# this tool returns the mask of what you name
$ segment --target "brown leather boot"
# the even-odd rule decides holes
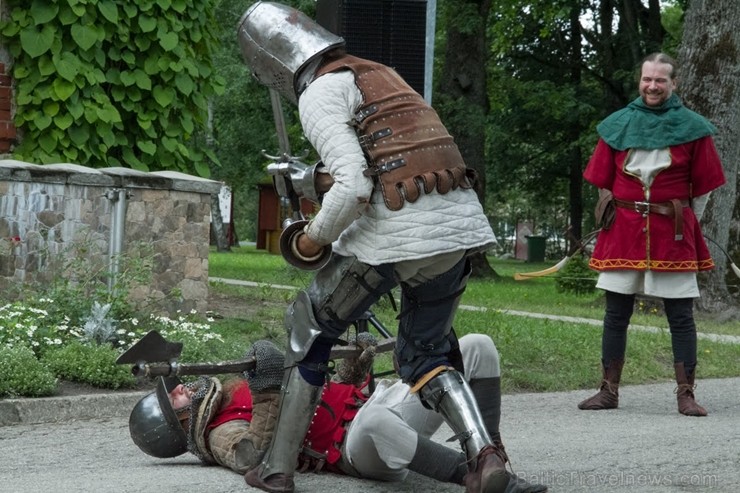
[[[480,450],[475,460],[475,467],[468,472],[464,478],[464,482],[466,489],[466,493],[504,493],[509,482],[509,478],[505,466],[507,459],[504,451],[495,445],[489,445]]]
[[[679,362],[674,364],[676,379],[678,385],[675,391],[677,397],[678,409],[679,413],[689,416],[707,416],[707,411],[696,402],[693,391],[695,387],[694,380],[695,382],[694,373],[687,377],[683,362]]]
[[[282,473],[277,473],[269,476],[263,479],[261,475],[265,465],[261,465],[256,468],[249,470],[244,476],[247,484],[255,488],[260,489],[269,493],[293,493],[295,489],[293,477],[294,476]]]
[[[579,403],[578,408],[582,410],[592,410],[613,409],[618,407],[618,391],[624,360],[611,360],[607,367],[603,367],[603,379],[598,393],[591,397]]]

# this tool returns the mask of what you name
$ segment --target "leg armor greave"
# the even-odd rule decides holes
[[[286,312],[285,321],[285,326],[288,336],[288,344],[286,350],[286,355],[285,366],[289,367],[304,359],[316,338],[323,333],[314,315],[313,308],[307,291],[300,291],[295,299]]]
[[[272,442],[259,468],[248,472],[245,477],[248,484],[262,489],[266,486],[274,488],[285,488],[277,491],[292,491],[293,483],[292,478],[296,468],[299,454],[322,394],[323,387],[319,387],[308,384],[301,376],[296,366],[292,366],[286,370],[283,380],[282,389],[282,395]]]
[[[441,373],[434,377],[419,390],[420,397],[424,403],[436,412],[440,413],[446,422],[452,429],[466,454],[468,460],[474,459],[485,446],[491,445],[492,441],[480,412],[474,395],[460,372],[453,370],[449,370]]]
[[[387,268],[388,273],[381,273],[382,268],[375,268],[361,262],[354,257],[346,257],[334,254],[325,266],[319,270],[308,288],[300,292],[286,312],[285,325],[288,336],[288,347],[286,353],[286,367],[301,361],[306,357],[315,340],[320,336],[325,339],[334,340],[339,338],[350,324],[361,317],[381,296],[395,286],[392,274],[392,268]]]

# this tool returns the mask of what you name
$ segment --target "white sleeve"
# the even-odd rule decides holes
[[[311,239],[322,245],[329,244],[336,240],[368,204],[373,190],[373,180],[361,174],[366,167],[366,161],[354,129],[349,125],[356,111],[362,103],[362,96],[355,83],[353,73],[348,71],[323,75],[312,82],[299,98],[299,113],[305,136],[316,150],[334,181],[334,185],[324,196],[321,209],[306,228],[306,232]]]
[[[706,194],[693,198],[691,202],[691,206],[696,216],[698,221],[701,221],[705,208],[710,196],[711,192],[706,193]]]

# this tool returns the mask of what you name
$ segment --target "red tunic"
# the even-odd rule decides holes
[[[331,382],[324,387],[321,404],[317,408],[314,418],[306,435],[304,446],[309,449],[325,457],[330,471],[339,472],[336,468],[332,467],[341,457],[340,449],[346,433],[346,429],[358,412],[361,404],[369,398],[362,393],[362,388],[349,384]]]
[[[251,422],[252,416],[252,400],[250,390],[247,381],[245,380],[233,388],[233,390],[230,401],[220,409],[218,413],[207,427],[209,431],[218,426],[226,422],[238,419],[242,419]],[[223,398],[229,398],[225,394]]]
[[[305,439],[304,446],[325,457],[329,470],[336,470],[330,466],[338,462],[341,457],[340,447],[343,442],[347,426],[356,415],[362,402],[366,401],[368,397],[363,394],[362,389],[367,383],[361,387],[348,384],[332,382],[324,387],[321,403],[317,409]],[[246,380],[233,388],[231,399],[228,404],[222,407],[208,426],[209,431],[226,422],[238,419],[252,420],[252,400],[248,384]]]
[[[645,217],[637,211],[616,207],[616,221],[611,228],[600,232],[589,265],[597,271],[620,270],[649,270],[665,272],[693,272],[712,269],[714,265],[703,237],[698,220],[690,207],[683,207],[683,240],[674,240],[674,219],[666,215],[649,214]],[[671,165],[656,175],[652,184],[649,188],[637,177],[628,173],[623,169],[631,150],[617,151],[600,139],[584,173],[584,178],[597,187],[611,190],[615,198],[628,201],[647,201],[647,191],[653,203],[667,202],[673,199],[688,200],[705,194],[724,184],[725,179],[720,160],[711,137],[706,136],[691,142],[670,147]]]

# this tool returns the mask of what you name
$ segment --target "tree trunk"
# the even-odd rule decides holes
[[[216,245],[218,252],[230,252],[231,250],[227,233],[225,230],[220,205],[219,194],[211,194],[211,232],[212,240]]]
[[[680,70],[678,91],[681,95],[686,106],[705,116],[717,126],[719,132],[714,138],[729,183],[713,192],[702,220],[704,233],[726,251],[733,251],[733,245],[728,245],[732,233],[737,242],[739,229],[738,224],[737,191],[738,185],[738,163],[740,159],[740,11],[735,0],[693,0],[687,12],[682,41],[679,51]],[[732,303],[727,286],[728,262],[721,250],[710,242],[710,246],[717,268],[701,281],[702,298],[699,307],[713,311],[726,311]]]
[[[486,174],[485,143],[485,128],[489,106],[488,102],[486,69],[488,57],[486,29],[492,0],[452,0],[456,3],[446,8],[447,41],[443,71],[440,82],[442,107],[448,109],[441,111],[443,121],[458,145],[466,166],[477,171],[478,181],[475,188],[481,203],[485,206]],[[488,262],[484,253],[473,255],[473,277],[494,277],[498,276]],[[479,15],[474,27],[457,25],[458,19],[456,15],[458,7],[473,10]]]
[[[585,131],[581,124],[571,124],[569,140],[572,146],[569,152],[570,166],[569,194],[570,206],[570,225],[576,238],[581,238],[582,234],[583,204],[583,160],[581,148],[578,142],[580,134]],[[570,82],[578,91],[582,83],[582,72],[581,68],[583,61],[581,42],[582,36],[580,25],[580,10],[579,6],[572,6],[570,16],[570,60]],[[566,251],[571,248],[570,241],[566,239],[568,243]],[[580,123],[580,118],[575,121]]]

